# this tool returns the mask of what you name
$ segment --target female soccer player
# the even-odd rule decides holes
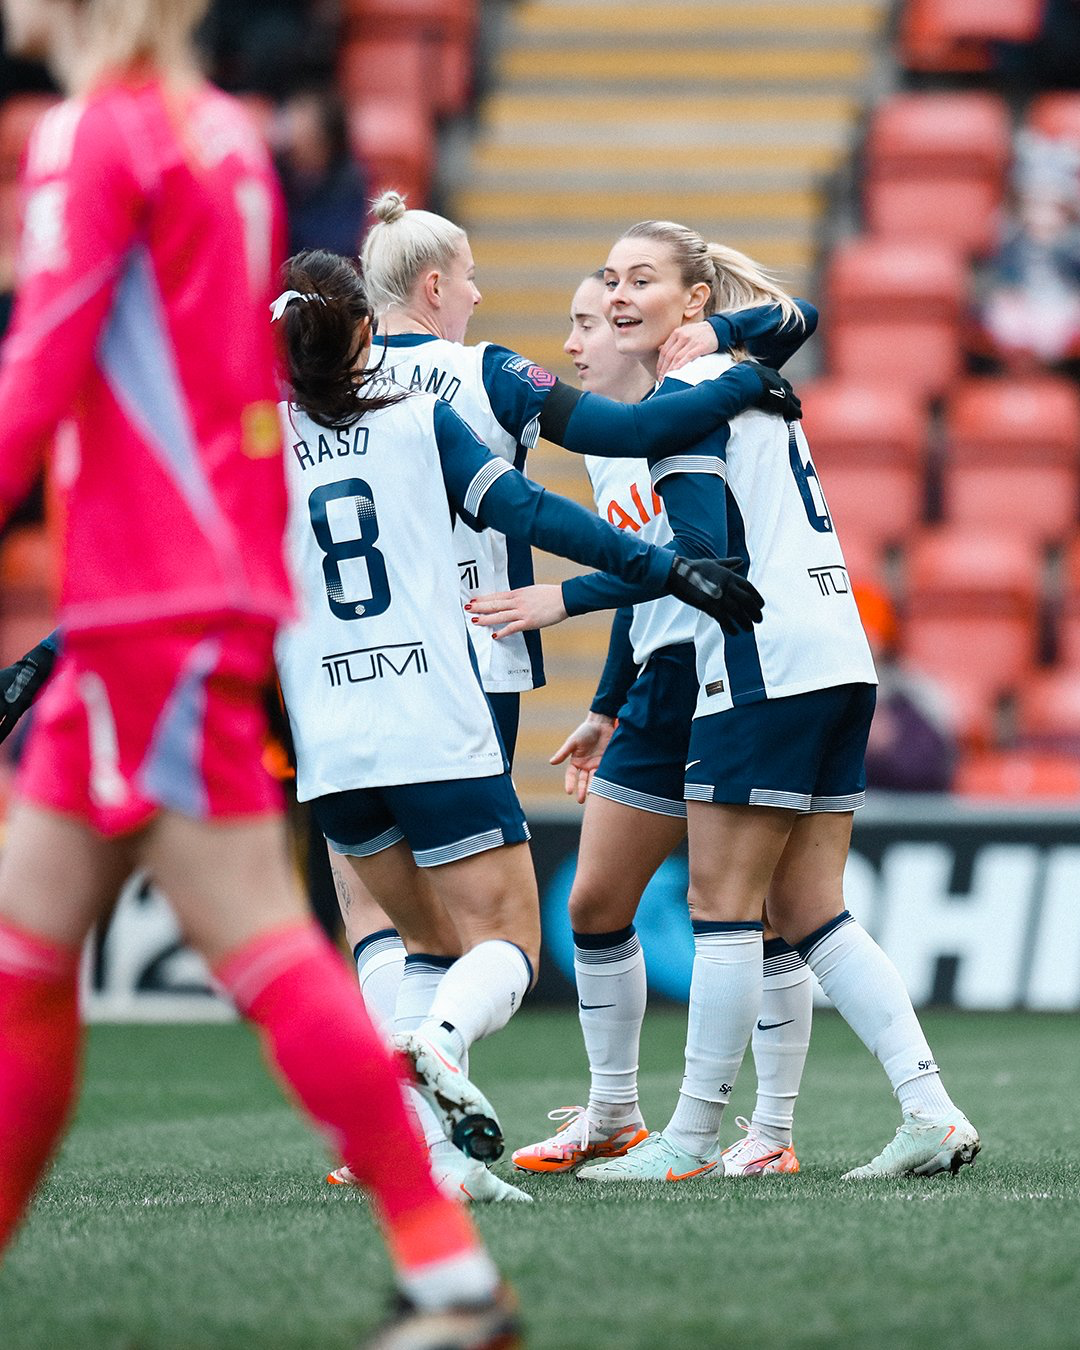
[[[274,312],[281,320],[293,402],[282,407],[288,444],[289,554],[302,615],[279,636],[276,659],[297,753],[297,790],[337,855],[393,920],[422,908],[432,891],[451,917],[465,953],[444,973],[423,1026],[401,1040],[431,1106],[473,1157],[498,1157],[502,1141],[494,1111],[461,1070],[469,1044],[505,1025],[532,983],[539,950],[539,914],[525,825],[489,704],[477,677],[461,606],[451,531],[455,514],[575,558],[614,566],[647,597],[670,592],[706,608],[728,626],[754,621],[759,611],[754,590],[715,562],[702,569],[610,528],[590,513],[539,488],[488,451],[442,397],[406,391],[367,365],[373,316],[359,273],[348,260],[316,251],[292,259]],[[616,415],[633,411],[601,401],[597,413],[611,422],[611,445],[639,420]],[[747,401],[746,380],[728,386],[727,397],[739,405]],[[417,886],[420,867],[429,869],[428,889]]]
[[[48,62],[71,97],[43,117],[32,138],[23,175],[18,301],[0,375],[0,505],[7,512],[26,489],[53,432],[52,481],[60,506],[62,656],[38,707],[0,866],[0,1247],[9,1241],[60,1136],[74,1097],[80,1049],[77,973],[82,942],[135,864],[145,867],[172,901],[186,933],[245,1015],[260,1028],[268,1053],[296,1095],[371,1191],[403,1293],[413,1303],[400,1328],[414,1335],[438,1318],[448,1345],[508,1344],[515,1326],[493,1265],[464,1214],[437,1191],[406,1115],[399,1080],[332,948],[311,921],[286,859],[279,794],[262,768],[262,687],[271,673],[273,628],[291,607],[281,548],[286,506],[271,343],[265,316],[282,229],[277,190],[263,145],[241,108],[202,80],[189,39],[205,0],[1,0],[9,50]]]
[[[569,909],[574,936],[579,1015],[590,1065],[589,1106],[559,1109],[549,1117],[564,1122],[551,1138],[515,1151],[515,1166],[528,1172],[563,1173],[590,1159],[618,1156],[645,1137],[638,1100],[636,1056],[646,1001],[645,962],[633,923],[645,885],[686,832],[683,777],[696,693],[693,614],[661,599],[617,615],[601,684],[588,716],[553,756],[553,764],[569,759],[565,790],[586,804]],[[771,934],[765,947],[763,1003],[753,1039],[758,1088],[754,1114],[742,1139],[723,1152],[723,1171],[731,1176],[799,1170],[790,1131],[812,1020],[811,972],[782,940]],[[565,345],[584,388],[626,401],[639,401],[652,386],[652,376],[634,356],[617,352],[614,332],[603,315],[603,271],[581,283],[571,305],[571,333]],[[799,322],[785,320],[770,281],[739,265],[763,304],[696,325],[716,344],[746,348],[779,367],[814,329],[817,312],[801,301]],[[588,457],[585,461],[601,515],[658,543],[670,539],[661,503],[652,488],[647,462]]]
[[[763,903],[771,925],[809,964],[833,1003],[883,1065],[902,1107],[903,1120],[894,1139],[869,1163],[846,1174],[853,1178],[953,1170],[975,1159],[979,1136],[948,1096],[905,989],[890,961],[843,907],[842,881],[854,809],[863,801],[863,759],[877,679],[850,591],[842,556],[804,436],[796,426],[763,423],[751,412],[702,442],[690,455],[650,457],[653,483],[663,499],[679,551],[738,553],[764,594],[764,620],[751,636],[695,632],[699,691],[686,768],[690,860],[690,900],[695,936],[685,1075],[678,1105],[669,1125],[619,1158],[581,1169],[584,1180],[685,1179],[715,1170],[718,1126],[760,1007]],[[621,350],[655,369],[659,348],[695,304],[714,306],[717,284],[716,249],[691,230],[668,222],[643,222],[616,243],[605,266],[606,307]],[[728,361],[716,355],[691,363],[661,387],[661,393],[712,378]],[[619,588],[607,587],[607,605]]]

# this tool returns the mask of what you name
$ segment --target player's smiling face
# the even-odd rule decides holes
[[[629,361],[616,350],[614,331],[603,314],[604,285],[598,278],[588,278],[578,287],[571,304],[571,331],[563,349],[571,359],[582,385],[592,391],[607,394],[625,374]]]
[[[632,355],[642,362],[654,365],[659,348],[675,329],[684,323],[700,319],[709,289],[703,286],[686,287],[669,245],[665,242],[646,238],[627,237],[615,242],[604,269],[604,311],[615,333],[617,350],[624,355]]]

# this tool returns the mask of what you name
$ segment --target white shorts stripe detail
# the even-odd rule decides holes
[[[332,840],[328,840],[332,849],[343,856],[368,857],[386,849],[405,838],[404,834],[398,826],[392,826],[381,834],[370,840],[356,845],[345,845]]]
[[[688,801],[699,801],[713,803],[715,788],[711,785],[688,783],[684,787],[684,798]]]
[[[865,805],[866,793],[864,791],[840,796],[816,796],[811,798],[810,811],[815,813],[838,812],[844,812],[857,809]]]
[[[461,859],[483,851],[502,846],[506,842],[501,828],[491,830],[467,837],[451,844],[431,849],[413,850],[413,854],[416,864],[421,867],[428,867],[440,865]]]
[[[650,468],[651,482],[654,488],[667,476],[683,473],[711,474],[726,480],[727,472],[724,460],[716,456],[674,455],[659,461]]]
[[[594,776],[588,790],[592,794],[637,809],[652,813],[679,818],[686,818],[686,809],[684,803],[657,795],[641,792]]]
[[[779,791],[763,789],[752,789],[748,799],[748,805],[775,807],[805,812],[811,809],[811,794]]]
[[[487,492],[498,477],[505,473],[513,471],[513,466],[505,460],[493,459],[482,466],[469,485],[463,503],[465,511],[475,517],[482,501]]]

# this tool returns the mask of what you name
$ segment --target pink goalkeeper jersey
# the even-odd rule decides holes
[[[289,590],[281,552],[286,510],[269,308],[284,229],[278,189],[264,146],[240,105],[205,83],[177,93],[151,74],[135,73],[84,98],[62,102],[44,116],[31,138],[20,186],[21,223],[15,315],[0,361],[0,518],[22,497],[52,440],[49,486],[61,554],[60,619],[64,629],[98,629],[186,616],[242,614],[279,618],[289,610]]]

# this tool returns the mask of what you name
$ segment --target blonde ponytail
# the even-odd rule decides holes
[[[792,322],[801,327],[806,322],[790,295],[782,289],[771,274],[746,255],[734,249],[715,243],[708,243],[694,230],[671,221],[643,221],[631,227],[623,237],[652,239],[667,244],[670,248],[684,284],[688,287],[700,284],[707,284],[711,293],[703,311],[704,318],[719,312],[732,312],[763,304],[775,304],[780,308],[785,324]]]
[[[390,190],[383,193],[371,206],[377,220],[364,241],[361,259],[365,282],[376,311],[381,313],[390,307],[405,307],[420,276],[431,268],[444,269],[449,266],[458,248],[467,237],[463,229],[445,218],[424,210],[408,209],[403,194]]]

